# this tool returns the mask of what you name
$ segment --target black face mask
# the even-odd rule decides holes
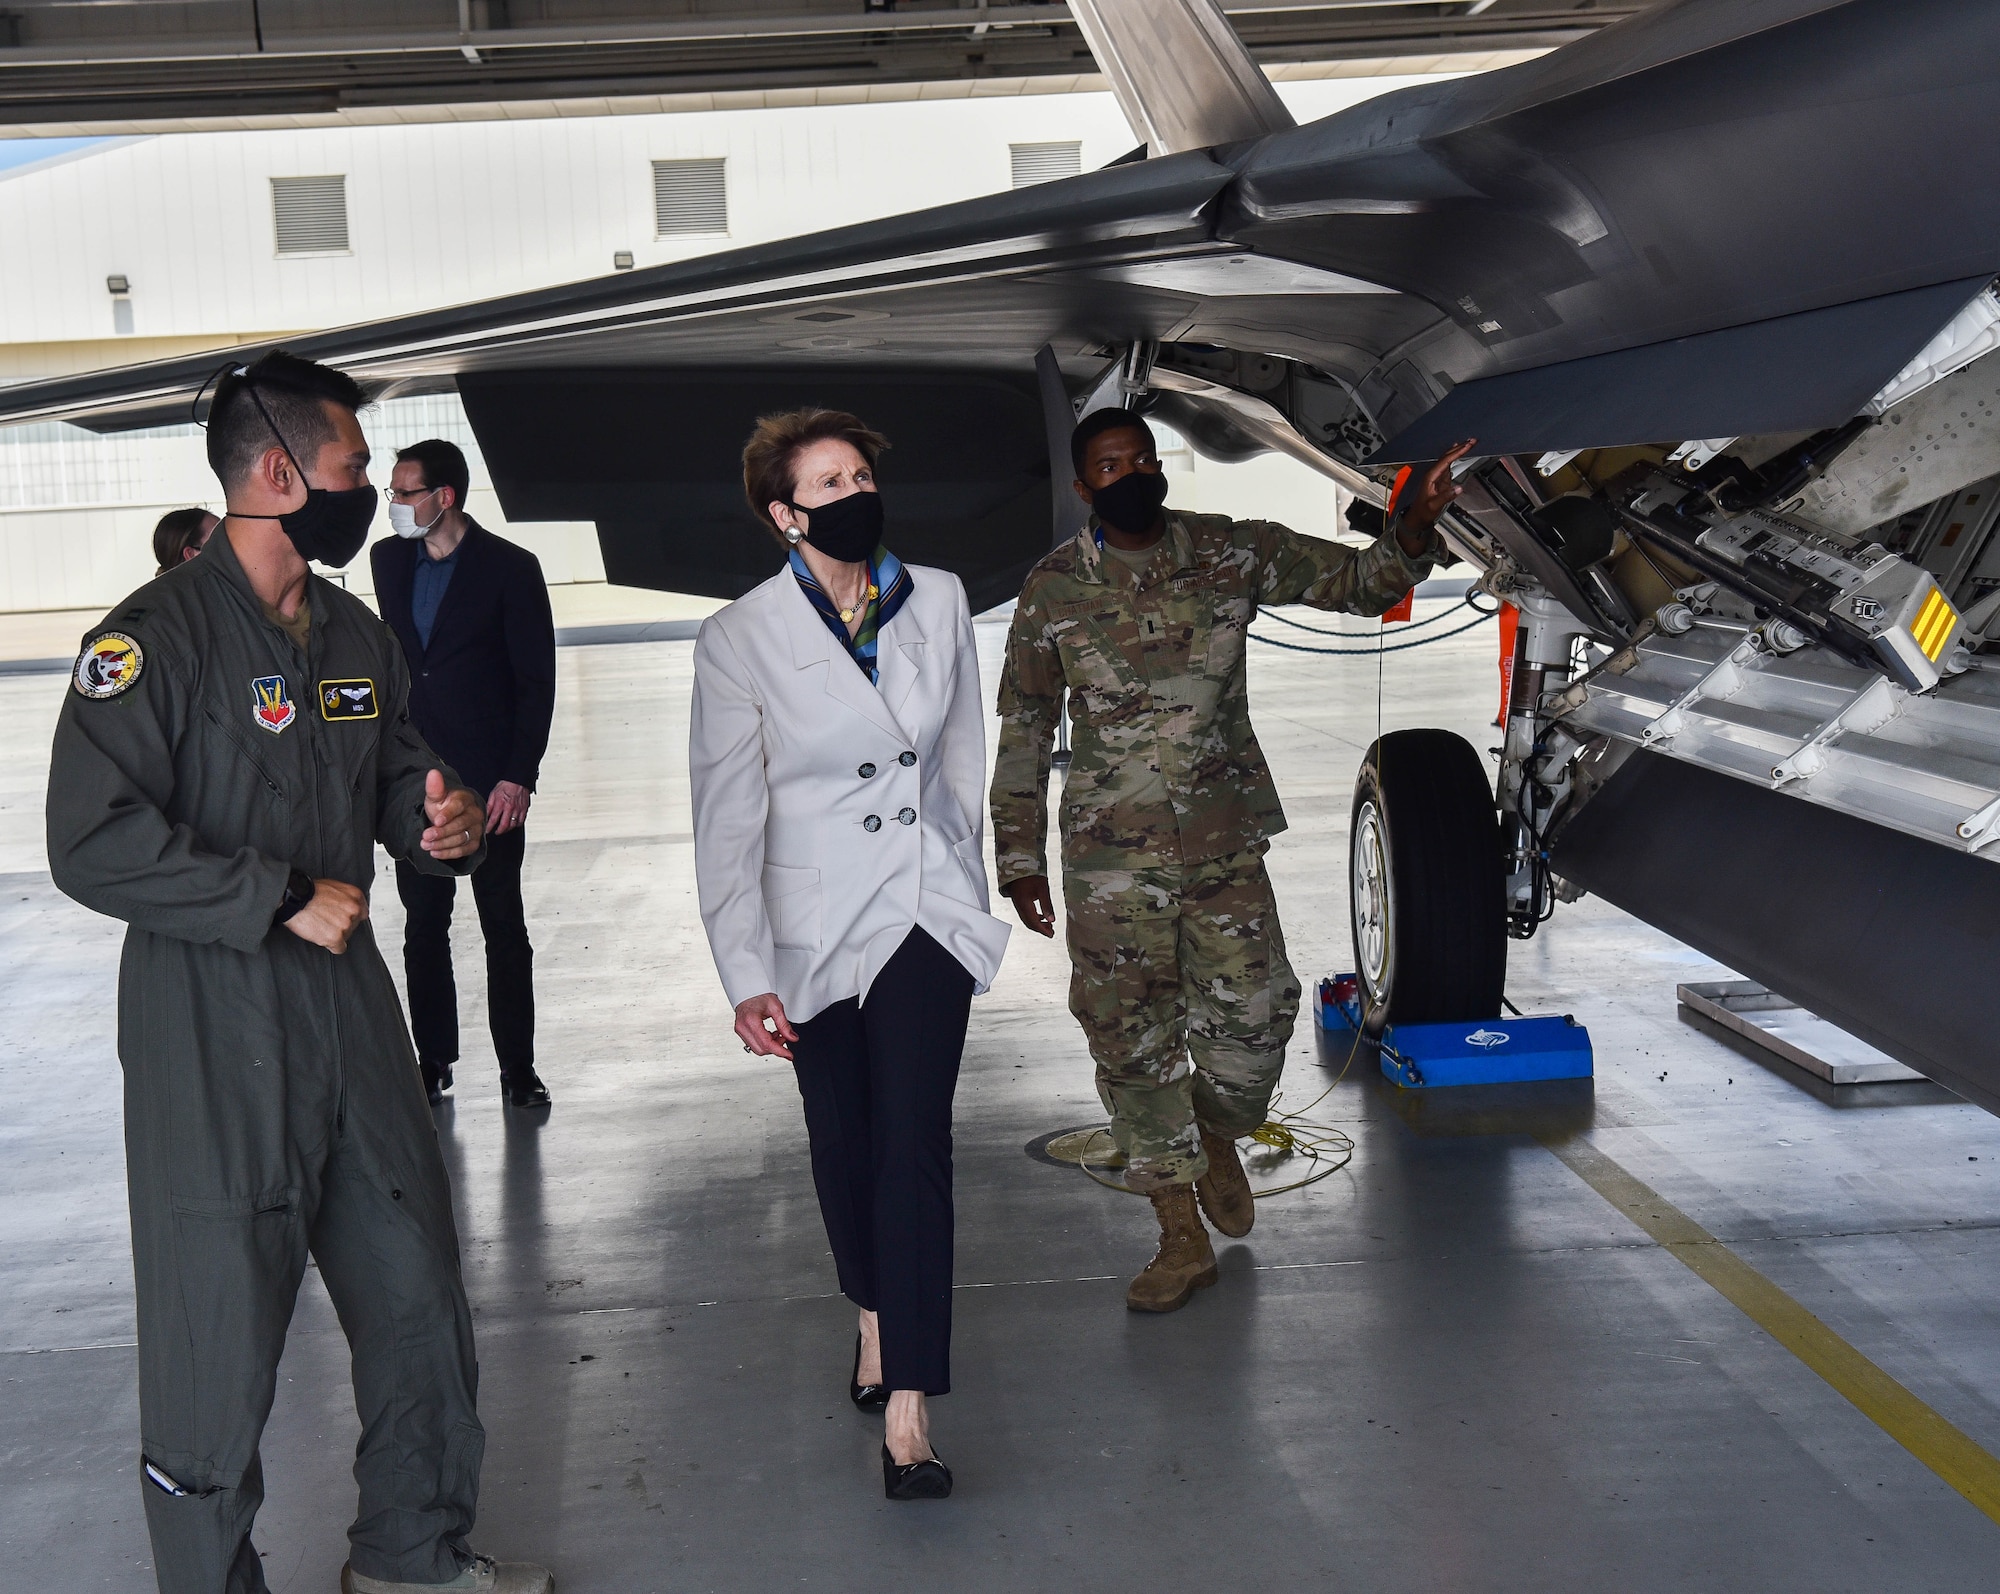
[[[1094,491],[1092,506],[1101,521],[1128,535],[1143,535],[1154,528],[1167,496],[1168,487],[1164,472],[1135,470]]]
[[[808,526],[803,539],[828,558],[843,563],[864,563],[881,544],[885,516],[879,493],[859,491],[842,498],[808,508],[788,502],[795,515],[804,516]]]
[[[341,490],[328,490],[307,486],[307,502],[300,508],[275,517],[302,557],[339,570],[349,564],[363,546],[378,506],[375,490],[367,486]]]
[[[377,508],[375,489],[367,486],[338,490],[317,489],[306,482],[307,500],[300,508],[274,517],[304,559],[338,569],[348,565],[363,547]],[[305,483],[305,471],[253,387],[247,388],[265,422]]]

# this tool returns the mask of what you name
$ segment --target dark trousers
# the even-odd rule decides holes
[[[489,837],[487,855],[469,879],[485,942],[490,1031],[503,1080],[523,1079],[533,1073],[535,1012],[532,982],[533,953],[525,925],[521,878],[525,849],[525,827]],[[456,883],[453,878],[422,874],[399,860],[396,867],[397,889],[406,911],[404,955],[412,1034],[421,1063],[431,1073],[454,1064],[459,1056],[457,996],[451,958],[450,931]]]
[[[796,1025],[795,1063],[809,1135],[814,1179],[843,1294],[859,1306],[878,1313],[884,1385],[936,1395],[948,1392],[953,1242],[951,1110],[974,986],[973,977],[929,935],[914,926],[871,987],[865,1002],[849,998]]]

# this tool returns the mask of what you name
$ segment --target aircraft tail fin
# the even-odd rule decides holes
[[[1265,136],[1297,125],[1215,0],[1069,0],[1071,11],[1133,130],[1156,156]]]

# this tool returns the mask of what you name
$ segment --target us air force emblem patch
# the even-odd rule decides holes
[[[128,690],[139,680],[144,668],[144,654],[137,641],[124,633],[108,632],[86,643],[79,655],[73,674],[74,688],[79,694],[92,699],[104,699],[114,697]]]
[[[377,718],[379,713],[374,684],[370,679],[324,680],[319,687],[319,699],[323,718],[327,720],[364,720]]]
[[[275,734],[283,731],[292,723],[296,713],[296,704],[291,700],[285,678],[281,675],[254,678],[251,684],[253,695],[253,720],[262,728]]]

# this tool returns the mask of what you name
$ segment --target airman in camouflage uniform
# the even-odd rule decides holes
[[[1129,1185],[1153,1195],[1163,1234],[1160,1253],[1127,1293],[1135,1310],[1173,1310],[1215,1274],[1191,1185],[1216,1228],[1232,1236],[1249,1232],[1254,1208],[1233,1143],[1263,1124],[1297,1014],[1301,986],[1288,962],[1263,854],[1286,821],[1249,717],[1245,673],[1245,633],[1261,605],[1298,603],[1371,615],[1393,606],[1443,554],[1429,519],[1400,516],[1375,544],[1361,550],[1298,534],[1276,523],[1167,511],[1150,433],[1136,414],[1095,413],[1079,427],[1079,486],[1092,501],[1122,474],[1148,473],[1138,513],[1155,517],[1151,543],[1099,518],[1029,572],[1011,628],[997,705],[1003,722],[991,797],[1000,883],[1030,928],[1052,935],[1045,852],[1048,775],[1066,690],[1074,748],[1060,808],[1072,1010],[1084,1029]]]

